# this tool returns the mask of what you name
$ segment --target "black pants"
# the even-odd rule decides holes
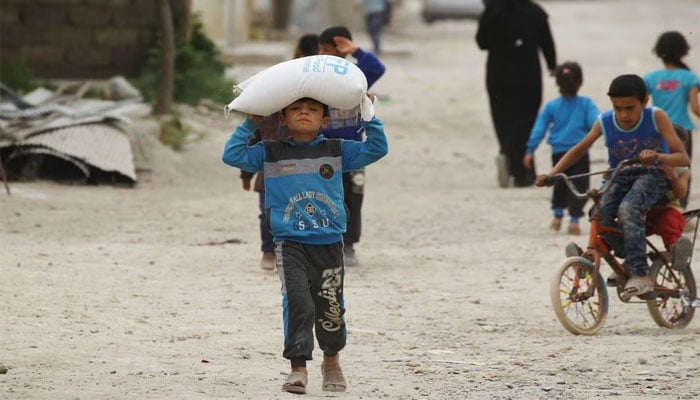
[[[489,84],[489,95],[492,119],[498,140],[501,154],[505,155],[508,161],[509,172],[514,178],[514,186],[523,187],[530,186],[534,183],[536,172],[534,166],[528,170],[523,166],[522,159],[526,152],[527,142],[538,113],[541,100],[541,89],[537,90],[537,86],[533,84],[533,88],[525,90],[517,89],[509,87],[504,89],[500,83],[496,85]]]
[[[587,199],[578,199],[569,189],[563,181],[557,181],[553,188],[552,202],[552,208],[568,209],[570,217],[581,218],[584,214],[583,209]],[[568,176],[590,173],[590,165],[589,156],[587,152],[582,158],[563,172]],[[575,178],[572,182],[579,192],[583,193],[589,189],[590,185],[590,177]],[[565,153],[552,154],[552,164],[554,165],[563,157]]]
[[[278,271],[282,286],[284,333],[285,338],[283,356],[293,362],[297,361],[304,365],[305,360],[311,360],[314,346],[313,332],[314,328],[319,345],[326,355],[333,356],[345,347],[347,334],[344,318],[345,311],[343,293],[344,272],[342,242],[326,245],[310,245],[287,241],[277,242],[275,248]]]
[[[365,179],[364,170],[359,170],[343,173],[344,201],[346,209],[348,214],[347,229],[344,235],[344,243],[350,245],[360,241],[361,231],[361,211],[364,195],[364,183]]]

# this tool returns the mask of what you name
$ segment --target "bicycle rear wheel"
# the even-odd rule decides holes
[[[577,335],[593,335],[598,332],[603,325],[607,317],[609,301],[608,294],[603,277],[599,274],[595,280],[595,267],[589,260],[582,257],[569,257],[564,261],[550,281],[550,296],[555,314],[562,325],[570,332]]]
[[[689,299],[697,299],[697,293],[696,284],[691,267],[683,271],[678,271],[672,268],[660,259],[656,259],[652,264],[649,275],[654,280],[656,288],[655,293],[655,297],[647,300],[647,306],[650,314],[657,325],[671,329],[681,329],[686,327],[691,321],[694,315],[695,308],[691,306]],[[663,290],[657,288],[662,286]]]

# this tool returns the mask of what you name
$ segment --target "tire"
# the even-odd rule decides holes
[[[570,332],[576,335],[595,335],[603,325],[607,317],[609,301],[606,285],[602,276],[598,273],[598,279],[593,279],[595,270],[594,266],[589,260],[582,257],[569,257],[564,261],[550,281],[550,296],[555,314],[562,325]],[[578,271],[585,271],[585,275],[577,277]],[[577,283],[579,288],[574,288]],[[592,293],[586,294],[587,290]]]
[[[659,326],[671,329],[681,329],[686,327],[691,321],[694,315],[695,308],[691,306],[688,300],[697,299],[697,293],[696,283],[691,268],[681,271],[675,270],[658,258],[652,264],[649,274],[654,281],[656,286],[662,286],[669,291],[662,291],[656,290],[654,299],[647,299],[647,306],[650,314],[653,319]],[[679,294],[679,289],[686,289],[683,300]]]

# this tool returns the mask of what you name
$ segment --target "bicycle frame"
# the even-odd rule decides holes
[[[597,280],[600,274],[601,259],[605,260],[618,278],[618,283],[623,285],[629,277],[629,273],[625,265],[619,262],[612,252],[612,247],[603,239],[607,235],[624,235],[621,229],[600,224],[600,203],[603,196],[611,186],[617,176],[625,167],[640,162],[637,158],[621,161],[616,168],[603,171],[570,176],[561,173],[554,176],[550,179],[559,179],[563,180],[571,192],[580,199],[590,199],[594,202],[590,218],[590,228],[587,247],[581,256],[591,261],[595,268],[593,278]],[[579,192],[572,182],[575,178],[607,173],[611,175],[605,184],[599,189],[594,188],[584,193]],[[668,266],[668,261],[663,255],[663,251],[656,248],[651,241],[646,239],[647,246],[652,249],[648,257],[654,259],[658,257]],[[654,293],[678,295],[677,291],[670,290],[663,286],[655,285]],[[700,299],[690,299],[694,307],[700,307]],[[693,242],[694,244],[698,228],[696,224]],[[700,211],[697,217],[700,222]],[[588,289],[593,291],[593,286]]]
[[[606,260],[608,264],[618,276],[627,278],[628,274],[626,268],[621,264],[617,260],[611,253],[612,249],[603,239],[604,234],[611,234],[622,235],[622,229],[606,226],[600,224],[600,202],[603,196],[609,189],[617,176],[625,166],[640,162],[637,158],[621,161],[615,169],[598,172],[569,176],[562,173],[556,175],[548,180],[553,183],[555,179],[562,179],[571,192],[580,199],[586,199],[590,198],[594,203],[590,219],[591,226],[590,228],[587,248],[581,256],[590,260],[595,267],[593,279],[598,279],[600,271],[601,258]],[[610,176],[606,183],[599,189],[594,188],[584,193],[579,192],[572,182],[575,178],[594,175],[603,173],[610,173]]]
[[[607,319],[609,300],[607,286],[611,286],[611,282],[602,278],[600,270],[601,260],[605,260],[615,273],[615,284],[618,296],[625,303],[630,302],[630,298],[622,298],[623,289],[630,276],[628,269],[615,253],[610,241],[615,235],[622,239],[623,233],[622,228],[602,225],[600,205],[604,194],[609,190],[619,172],[626,166],[639,162],[635,159],[622,161],[614,170],[605,172],[609,173],[609,179],[599,188],[590,189],[584,193],[580,193],[572,183],[573,178],[598,174],[599,172],[568,177],[563,173],[545,179],[545,183],[552,184],[557,179],[562,179],[573,195],[581,199],[592,199],[593,205],[590,217],[590,229],[586,251],[577,246],[578,254],[572,255],[567,247],[567,257],[557,269],[550,282],[550,297],[556,317],[567,330],[576,335],[592,335],[598,332]],[[651,261],[649,275],[654,283],[654,290],[637,297],[644,301],[652,318],[659,326],[672,329],[680,329],[686,327],[691,322],[696,307],[700,306],[695,279],[691,268],[673,269],[669,252],[658,248],[647,238],[647,256]],[[694,247],[697,229],[700,224],[700,210],[694,210],[682,214],[686,221],[694,220],[696,231],[692,241]]]

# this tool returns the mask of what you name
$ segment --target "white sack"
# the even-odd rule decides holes
[[[265,69],[236,86],[235,90],[242,92],[226,106],[227,110],[235,110],[243,113],[266,116],[278,111],[301,98],[310,97],[331,107],[345,110],[359,107],[363,120],[368,121],[374,116],[374,107],[367,95],[367,82],[363,72],[353,63],[343,58],[329,55],[316,55],[288,60]]]

